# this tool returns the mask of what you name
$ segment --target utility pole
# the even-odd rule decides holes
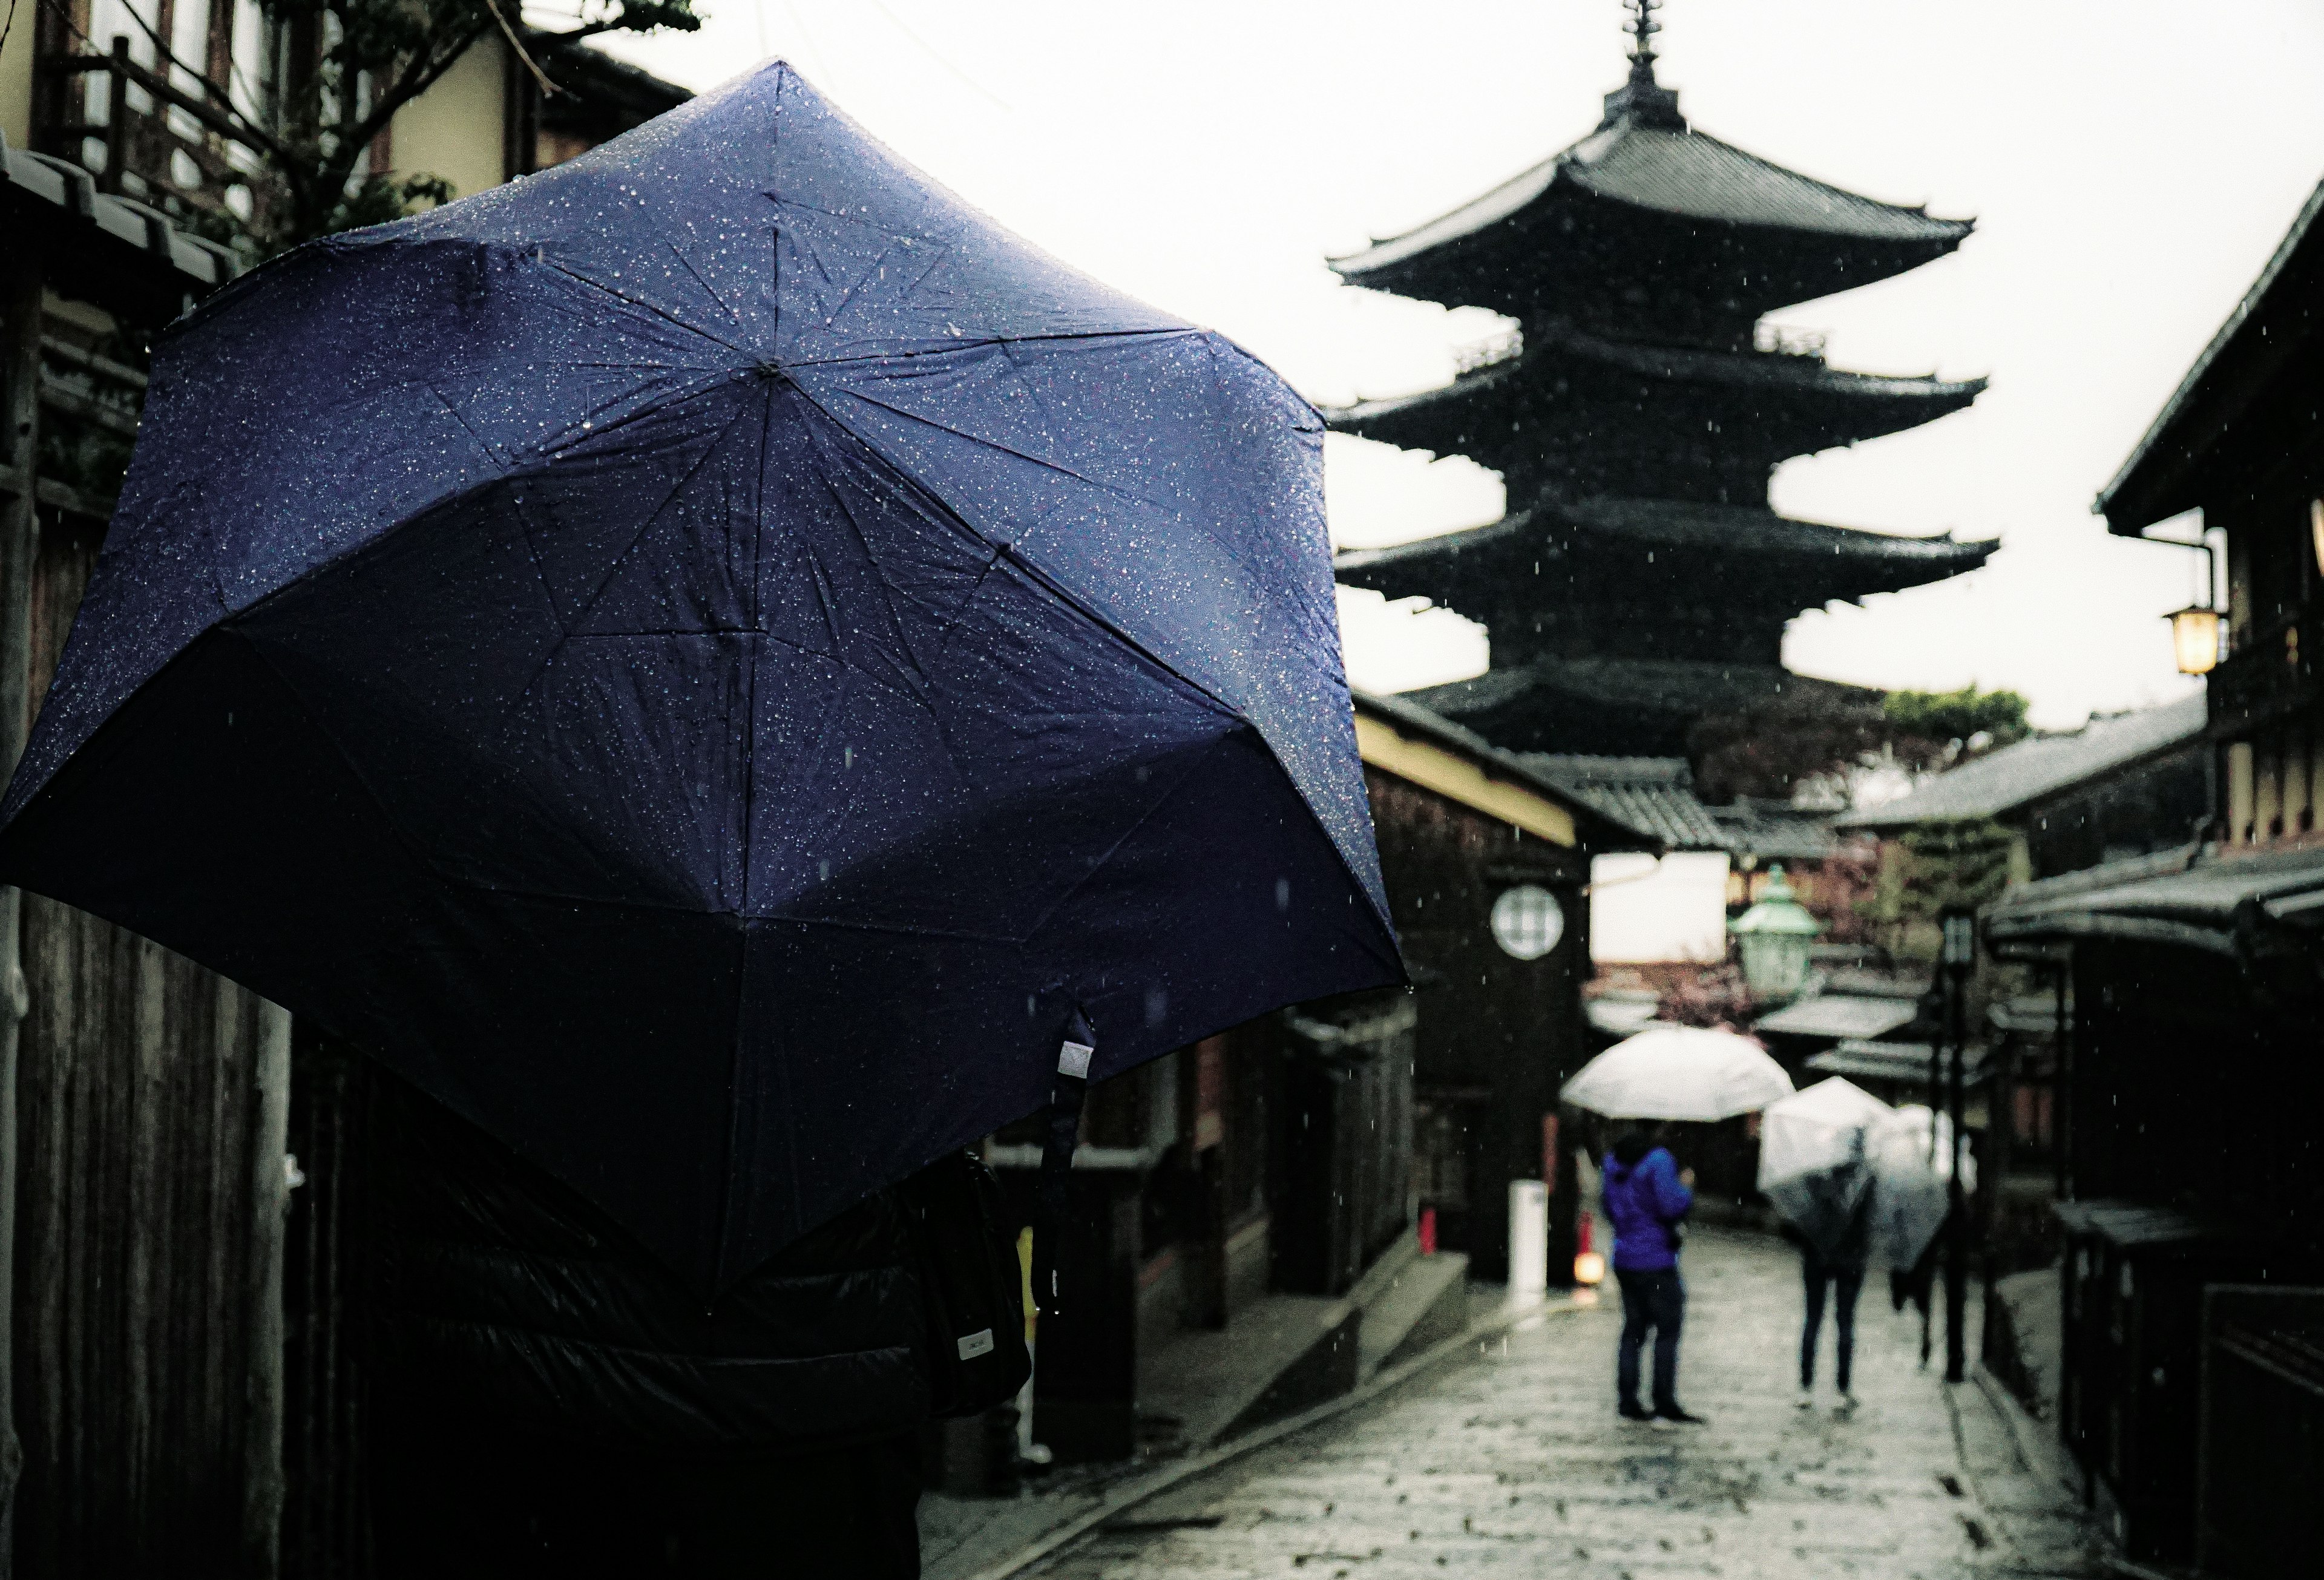
[[[1946,1381],[1954,1384],[1965,1380],[1965,1334],[1968,1244],[1968,1217],[1962,1183],[1965,1066],[1968,1035],[1967,984],[1976,956],[1976,916],[1970,910],[1949,907],[1941,915],[1942,938],[1941,968],[1945,981],[1945,1029],[1950,1061],[1945,1093],[1949,1122],[1947,1187],[1949,1209],[1945,1228]],[[1932,1050],[1932,1075],[1938,1052]]]

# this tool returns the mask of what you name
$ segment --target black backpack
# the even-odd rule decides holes
[[[964,1151],[941,1159],[906,1180],[899,1189],[910,1234],[914,1263],[927,1309],[933,1412],[939,1416],[973,1416],[1015,1398],[1031,1373],[1031,1359],[1024,1340],[1024,1278],[1017,1248],[1018,1232],[997,1177],[975,1153]]]

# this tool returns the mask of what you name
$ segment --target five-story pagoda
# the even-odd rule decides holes
[[[1335,427],[1400,446],[1469,455],[1503,476],[1509,512],[1494,525],[1339,558],[1339,579],[1397,598],[1421,594],[1487,627],[1493,665],[1486,675],[1415,696],[1512,749],[1683,756],[1692,724],[1708,713],[1741,713],[1800,690],[1833,687],[1781,668],[1784,627],[1799,611],[1939,580],[1981,565],[1996,545],[1907,537],[1786,519],[1768,506],[1769,474],[1784,459],[1912,427],[1968,406],[1984,382],[1863,375],[1828,368],[1819,344],[1762,326],[1765,313],[1901,273],[1950,253],[1972,225],[1853,195],[1775,166],[1692,130],[1654,72],[1656,0],[1635,0],[1629,80],[1607,98],[1604,121],[1582,142],[1438,220],[1332,263],[1350,283],[1449,305],[1481,305],[1517,321],[1517,330],[1469,357],[1451,386],[1331,413]]]

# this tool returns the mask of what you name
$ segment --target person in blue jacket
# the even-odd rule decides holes
[[[1693,1170],[1681,1170],[1662,1141],[1665,1126],[1649,1120],[1637,1125],[1618,1139],[1604,1159],[1601,1196],[1615,1236],[1613,1264],[1621,1293],[1624,1318],[1618,1355],[1618,1409],[1624,1419],[1650,1421],[1661,1427],[1702,1423],[1702,1419],[1681,1408],[1674,1391],[1685,1296],[1678,1268],[1681,1225],[1693,1204]],[[1641,1352],[1650,1328],[1655,1336],[1652,1410],[1643,1409],[1637,1401]]]

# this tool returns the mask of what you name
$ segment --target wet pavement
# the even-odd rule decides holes
[[[1618,1304],[1544,1316],[1351,1415],[1218,1469],[1131,1511],[1086,1540],[1027,1572],[1076,1580],[1204,1580],[1282,1575],[1318,1580],[1454,1575],[1666,1580],[1685,1577],[2103,1575],[2075,1499],[2022,1459],[1999,1410],[1974,1382],[1949,1389],[1918,1364],[1918,1316],[1893,1313],[1877,1279],[1858,1311],[1856,1413],[1842,1417],[1829,1389],[1830,1323],[1816,1410],[1798,1410],[1795,1369],[1801,1294],[1794,1254],[1769,1237],[1707,1230],[1692,1236],[1685,1255],[1690,1300],[1679,1396],[1710,1425],[1666,1431],[1617,1420],[1611,1381]]]

